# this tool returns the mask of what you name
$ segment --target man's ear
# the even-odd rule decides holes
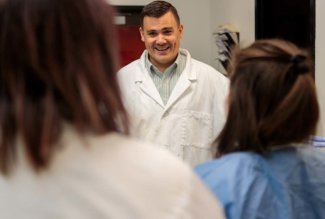
[[[179,29],[180,34],[180,38],[184,37],[183,36],[183,31],[184,29],[182,24],[180,24],[178,29]]]
[[[142,42],[144,42],[144,32],[141,26],[139,29],[139,30],[141,37]]]

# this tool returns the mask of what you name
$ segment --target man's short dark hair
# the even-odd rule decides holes
[[[180,19],[176,8],[171,4],[165,1],[154,1],[144,6],[144,7],[141,13],[140,20],[141,27],[143,27],[143,23],[144,17],[148,16],[149,17],[153,17],[158,18],[164,15],[168,12],[171,11],[174,16],[176,20],[178,25],[180,25]]]

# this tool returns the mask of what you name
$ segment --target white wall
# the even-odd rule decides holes
[[[255,0],[210,0],[211,22],[211,33],[217,31],[219,26],[229,23],[233,25],[239,30],[240,34],[240,46],[246,46],[253,42],[255,38]],[[212,48],[211,59],[210,64],[221,71],[218,61],[216,60],[217,48],[213,43]]]
[[[325,79],[325,47],[325,29],[324,22],[325,16],[324,11],[320,10],[325,8],[325,1],[323,0],[316,0],[316,44],[315,42],[316,62],[315,71],[316,83],[321,110],[321,118],[319,126],[318,134],[324,136],[325,136],[325,87],[323,83],[324,83]]]
[[[114,5],[144,5],[149,3],[153,0],[106,0],[109,2]]]

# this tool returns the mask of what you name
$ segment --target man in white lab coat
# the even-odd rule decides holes
[[[146,49],[139,59],[126,66],[119,71],[118,75],[126,107],[130,114],[132,135],[141,139],[156,143],[161,146],[166,148],[192,165],[198,164],[211,158],[212,154],[210,145],[223,126],[225,119],[224,104],[228,89],[228,79],[210,66],[192,58],[188,51],[180,48],[180,43],[183,33],[183,29],[176,9],[170,3],[163,1],[155,1],[145,6],[142,11],[140,32],[142,41],[145,43]]]

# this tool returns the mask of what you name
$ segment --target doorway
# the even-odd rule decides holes
[[[313,62],[315,59],[315,0],[255,0],[255,39],[278,38],[284,39],[294,43],[300,47],[309,51],[313,58]]]

